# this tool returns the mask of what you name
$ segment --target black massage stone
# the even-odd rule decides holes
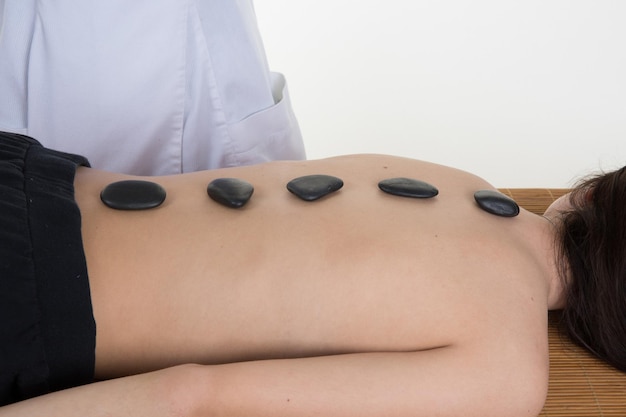
[[[290,181],[287,185],[287,189],[292,193],[306,201],[313,201],[325,196],[340,189],[343,185],[343,181],[336,177],[328,175],[309,175],[296,178]]]
[[[246,181],[234,178],[219,178],[210,182],[207,188],[207,192],[211,199],[229,208],[239,208],[245,205],[250,199],[253,193],[254,189],[252,185]]]
[[[493,190],[480,190],[474,193],[474,197],[479,207],[491,214],[504,217],[514,217],[518,215],[520,211],[518,204],[515,201],[501,193]]]
[[[154,208],[160,206],[166,198],[166,192],[163,187],[156,183],[148,181],[134,180],[127,180],[108,184],[102,191],[100,196],[103,203],[111,208],[121,210],[142,210]]]
[[[437,196],[439,192],[437,188],[430,184],[419,180],[400,177],[398,178],[392,178],[383,180],[378,183],[379,188],[383,191],[390,194],[398,196],[416,198],[431,198]]]

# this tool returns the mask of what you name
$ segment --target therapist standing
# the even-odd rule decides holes
[[[284,76],[269,71],[251,0],[0,0],[0,129],[32,136],[48,147],[87,156],[94,168],[139,175],[162,175],[231,166],[254,164],[276,159],[303,159],[305,154],[299,128],[291,107]]]

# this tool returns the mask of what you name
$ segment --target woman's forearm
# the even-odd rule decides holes
[[[45,395],[0,408],[0,417],[107,417],[122,416],[145,417],[190,417],[201,416],[200,410],[204,409],[201,402],[208,401],[208,387],[203,385],[207,368],[197,365],[183,365],[154,372],[116,379],[99,382]]]

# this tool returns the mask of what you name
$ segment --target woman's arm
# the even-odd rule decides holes
[[[213,402],[207,416],[229,416],[272,417],[294,416],[359,417],[404,416],[409,417],[456,416],[537,416],[542,409],[547,389],[547,374],[540,375],[534,370],[517,366],[514,358],[498,354],[495,347],[491,351],[453,347],[446,347],[427,351],[413,352],[348,354],[313,358],[254,362],[216,366],[211,373]]]
[[[97,383],[44,396],[0,409],[0,416],[92,417],[111,416],[155,417],[176,416],[244,416],[248,417],[317,416],[332,417],[429,416],[535,416],[540,412],[545,396],[545,385],[531,376],[527,369],[518,369],[510,360],[500,364],[499,355],[479,354],[474,355],[463,349],[451,347],[421,352],[352,354],[296,359],[258,361],[212,366],[187,365],[146,374]]]

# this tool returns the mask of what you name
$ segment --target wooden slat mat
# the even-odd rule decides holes
[[[609,416],[615,416],[626,417],[626,374],[618,371],[592,356],[579,347],[574,345],[564,336],[560,334],[557,328],[558,312],[551,312],[549,316],[550,374],[548,395],[546,403],[540,416],[550,417]],[[569,190],[563,189],[501,189],[501,191],[515,199],[521,206],[534,213],[541,214],[550,203]]]
[[[550,376],[548,397],[541,416],[558,417],[599,416],[626,416],[626,374],[619,371],[592,356],[582,349],[574,345],[557,330],[558,313],[550,313],[549,339],[550,347]]]
[[[517,189],[508,188],[504,189],[500,189],[500,191],[514,199],[519,205],[532,212],[538,214],[542,214],[551,203],[561,196],[570,191],[567,189],[549,189],[545,188],[541,189],[536,188],[530,189]]]

